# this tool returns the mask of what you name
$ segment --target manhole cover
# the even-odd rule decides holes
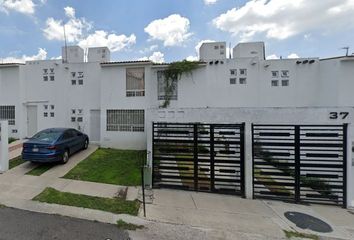
[[[333,230],[331,226],[325,222],[317,218],[307,214],[298,212],[285,212],[284,214],[287,219],[294,223],[298,227],[302,229],[308,229],[317,232],[325,233],[332,232]]]

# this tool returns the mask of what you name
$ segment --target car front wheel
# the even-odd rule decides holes
[[[86,138],[83,149],[87,149],[89,144],[88,138],[87,140]]]
[[[69,158],[69,152],[67,150],[63,153],[62,160],[63,165],[64,164],[68,162]]]

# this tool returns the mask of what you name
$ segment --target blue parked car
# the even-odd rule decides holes
[[[83,149],[88,149],[89,139],[87,135],[79,131],[74,129],[64,128],[51,128],[39,132],[23,144],[22,156],[23,160],[27,161],[44,163],[53,162],[57,162],[66,163],[71,155]]]

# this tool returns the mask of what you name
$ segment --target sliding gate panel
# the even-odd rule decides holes
[[[322,203],[326,204],[346,206],[346,139],[347,125],[252,125],[253,147],[253,180],[254,198],[262,198],[275,199],[296,202]]]
[[[159,187],[176,188],[188,190],[213,192],[244,195],[244,124],[212,124],[190,123],[153,123],[153,181],[154,187]]]

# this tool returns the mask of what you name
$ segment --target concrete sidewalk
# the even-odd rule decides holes
[[[280,239],[285,237],[283,230],[296,231],[303,233],[314,234],[320,236],[324,239],[354,239],[354,215],[347,210],[337,207],[318,205],[312,205],[308,206],[286,203],[278,201],[267,201],[244,199],[235,196],[170,190],[154,190],[154,200],[153,204],[147,206],[147,218],[151,220],[170,223],[186,225],[200,228],[211,229],[214,234],[223,237],[220,239],[239,239],[235,236],[241,236],[246,237],[242,234],[255,237],[254,239]],[[333,232],[327,233],[322,233],[316,232],[306,229],[301,229],[287,219],[283,214],[288,211],[294,211],[309,214],[322,220],[329,224],[333,228]]]
[[[98,146],[90,145],[88,149],[77,153],[71,157],[68,163],[63,165],[59,164],[55,166],[40,176],[25,175],[25,174],[38,165],[28,162],[22,164],[0,175],[0,203],[7,206],[36,212],[62,214],[68,216],[92,220],[96,220],[108,223],[115,223],[118,219],[123,218],[129,221],[141,221],[137,218],[134,218],[112,214],[95,210],[65,206],[35,202],[30,200],[43,191],[47,187],[51,187],[60,191],[86,195],[111,198],[116,196],[119,191],[127,188],[126,186],[122,186],[74,180],[61,178],[63,176],[73,168],[80,162],[97,150]],[[138,191],[136,187],[128,187],[127,200],[135,200],[138,196]]]

